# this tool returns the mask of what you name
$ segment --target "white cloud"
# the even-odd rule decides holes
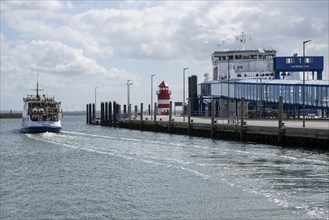
[[[159,81],[166,80],[175,91],[172,98],[181,100],[178,90],[182,89],[181,68],[189,66],[189,74],[196,74],[202,76],[204,72],[211,71],[210,54],[217,49],[217,45],[225,41],[224,48],[233,49],[239,47],[235,43],[235,35],[243,31],[252,36],[254,48],[271,48],[277,50],[279,55],[291,55],[296,52],[301,54],[303,40],[312,39],[311,43],[307,45],[307,53],[311,55],[323,55],[328,61],[328,2],[316,1],[304,1],[298,4],[293,1],[270,1],[260,2],[237,1],[128,1],[117,2],[109,1],[73,2],[63,1],[1,1],[1,92],[14,91],[9,84],[16,80],[16,84],[24,82],[34,83],[35,78],[31,68],[47,74],[50,84],[57,88],[62,88],[66,78],[77,91],[100,85],[100,93],[109,91],[110,87],[117,88],[110,93],[122,100],[125,95],[125,83],[128,78],[134,80],[132,90],[139,88],[142,94],[148,94],[149,74],[156,73]],[[137,102],[145,101],[145,95],[140,95]],[[328,75],[327,61],[326,64],[326,75]],[[27,74],[31,79],[27,79]]]

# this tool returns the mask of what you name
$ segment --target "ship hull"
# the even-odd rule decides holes
[[[21,128],[21,132],[24,133],[40,133],[51,132],[58,133],[62,129],[60,120],[55,122],[44,121],[40,121],[34,122],[36,121],[32,121],[27,117],[22,121]]]
[[[35,127],[31,126],[33,127],[27,127],[21,128],[21,132],[24,133],[47,133],[45,132],[59,133],[62,128],[60,127],[46,127],[48,126],[40,127]]]

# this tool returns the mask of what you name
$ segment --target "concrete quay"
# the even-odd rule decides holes
[[[117,126],[121,128],[135,129],[145,131],[162,132],[174,134],[179,134],[217,139],[233,140],[237,141],[263,143],[275,145],[298,146],[316,148],[320,148],[329,150],[329,120],[306,120],[306,127],[302,127],[302,120],[285,120],[279,127],[278,120],[270,120],[266,119],[262,120],[245,120],[243,126],[240,125],[241,121],[215,118],[213,125],[210,118],[191,117],[189,123],[187,116],[184,123],[183,117],[172,117],[171,123],[168,116],[159,116],[154,120],[149,120],[152,118],[148,116],[143,119],[142,121],[140,117],[134,117],[130,120],[126,119],[119,121]]]
[[[171,107],[168,115],[157,115],[156,110],[152,116],[144,114],[142,103],[139,113],[134,114],[125,112],[121,114],[117,104],[114,102],[112,103],[101,103],[100,119],[95,117],[94,105],[90,104],[86,106],[86,118],[87,124],[94,124],[113,127],[155,132],[162,132],[172,134],[177,134],[210,138],[228,140],[286,146],[299,147],[304,147],[316,149],[321,148],[329,151],[329,119],[305,119],[305,128],[302,120],[283,120],[281,113],[277,119],[253,119],[245,118],[242,111],[239,118],[219,118],[214,116],[206,117],[192,116],[188,111],[188,115],[182,116],[176,116],[172,114]],[[280,112],[282,113],[282,107]]]

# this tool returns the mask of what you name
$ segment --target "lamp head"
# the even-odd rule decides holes
[[[302,44],[305,44],[313,40],[307,40],[302,42],[304,43]]]

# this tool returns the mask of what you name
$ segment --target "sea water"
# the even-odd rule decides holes
[[[0,178],[0,219],[155,219],[297,219],[328,219],[329,195],[329,152],[310,149],[306,149],[218,140],[160,133],[144,132],[133,130],[87,125],[84,116],[68,116],[62,119],[63,129],[61,133],[25,134],[19,132],[20,119],[1,119]]]

